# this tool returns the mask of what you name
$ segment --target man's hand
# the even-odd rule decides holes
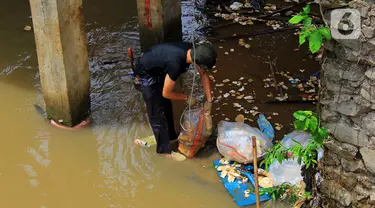
[[[197,103],[197,99],[193,97],[189,97],[188,95],[188,100],[187,98],[186,103],[190,106],[192,106],[196,104]]]
[[[204,107],[205,113],[210,114],[211,112],[212,106],[212,102],[206,101],[204,105]]]

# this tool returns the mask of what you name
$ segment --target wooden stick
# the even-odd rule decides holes
[[[260,208],[260,201],[259,192],[258,175],[257,157],[257,152],[256,137],[254,136],[252,136],[253,155],[253,160],[254,172],[255,182],[256,200],[256,208]]]
[[[279,90],[278,84],[276,79],[275,74],[273,67],[273,63],[270,58],[270,56],[268,56],[268,61],[270,69],[272,74],[275,87],[278,92]]]

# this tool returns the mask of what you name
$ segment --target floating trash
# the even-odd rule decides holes
[[[234,10],[238,10],[242,8],[244,5],[243,4],[238,2],[235,2],[230,5],[230,9]]]
[[[253,96],[247,96],[243,98],[246,100],[253,100],[254,99]]]
[[[30,26],[25,26],[24,29],[25,31],[29,31],[33,28]]]
[[[281,124],[277,123],[275,123],[275,129],[279,131],[280,131],[283,127]]]
[[[244,98],[244,94],[237,96],[236,99],[240,99]]]

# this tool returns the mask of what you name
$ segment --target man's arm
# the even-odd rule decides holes
[[[211,87],[211,82],[208,75],[205,73],[203,69],[201,69],[198,65],[197,67],[200,74],[201,80],[202,85],[205,91],[207,101],[210,102],[212,102]]]
[[[184,94],[178,93],[173,92],[174,87],[175,85],[175,81],[172,80],[168,74],[167,73],[164,83],[163,91],[162,93],[163,97],[172,100],[182,100],[186,101],[188,98],[188,96]]]

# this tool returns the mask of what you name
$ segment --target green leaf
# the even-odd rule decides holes
[[[310,120],[311,119],[305,119],[304,121],[304,125],[303,130],[307,130],[309,128]]]
[[[304,122],[299,120],[296,120],[294,123],[294,128],[297,130],[303,130],[304,126]]]
[[[304,17],[300,15],[295,15],[297,16],[293,16],[289,21],[289,23],[293,24],[297,24],[301,21],[302,21]]]
[[[314,116],[313,115],[310,119],[309,128],[311,132],[312,133],[313,133],[317,130],[318,126],[318,119]]]
[[[265,164],[266,160],[265,160],[261,161],[261,162],[259,166],[261,167]]]
[[[318,162],[316,160],[312,160],[312,162],[315,162],[313,163],[318,164]]]
[[[306,168],[307,170],[310,166],[310,161],[307,161],[306,164]]]
[[[303,26],[306,28],[310,26],[311,26],[312,22],[312,18],[308,17],[304,19]]]
[[[314,33],[313,31],[309,37],[309,48],[310,50],[313,54],[317,52],[321,48],[322,44],[322,35],[318,32],[320,31],[314,31]]]
[[[304,42],[305,44],[306,38],[306,37],[304,33],[301,33],[299,36],[299,43],[300,47]]]
[[[324,27],[318,30],[320,34],[324,36],[326,38],[324,39],[331,40],[331,35],[330,30],[326,27]]]
[[[327,137],[328,133],[326,129],[319,129],[319,130],[315,132],[313,136],[313,140],[320,146],[322,145],[324,141]]]
[[[303,9],[303,14],[307,15],[310,11],[310,4],[307,4]]]
[[[320,128],[318,132],[319,132],[319,133],[323,139],[324,140],[326,140],[328,136],[328,132],[327,129],[323,128]]]
[[[296,111],[298,112],[294,112],[293,115],[296,119],[302,121],[306,119],[307,115],[308,114],[304,111]]]

